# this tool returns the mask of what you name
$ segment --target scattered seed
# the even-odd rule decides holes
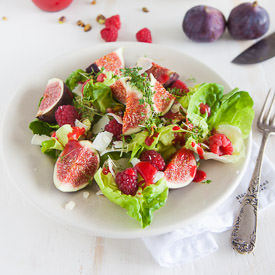
[[[78,20],[77,23],[78,26],[85,27],[85,25],[82,20]]]
[[[66,17],[65,16],[61,16],[58,20],[59,24],[63,24],[66,20]]]
[[[6,16],[2,16],[2,20],[7,21],[7,17]]]
[[[143,12],[148,13],[149,12],[148,8],[144,7],[142,9]]]
[[[100,24],[104,24],[106,19],[104,15],[101,14],[96,17],[96,21]]]
[[[95,5],[96,4],[96,0],[92,0],[94,1],[91,1],[91,5]]]
[[[88,199],[88,198],[90,194],[90,193],[86,191],[84,192],[83,193],[83,197],[84,199]]]
[[[86,24],[84,27],[84,31],[87,32],[91,30],[92,28],[90,24]]]
[[[65,204],[65,209],[68,210],[73,210],[75,208],[76,204],[74,201],[70,201]]]

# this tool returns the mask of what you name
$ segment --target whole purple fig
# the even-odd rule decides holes
[[[266,33],[269,27],[270,22],[269,21],[269,16],[266,10],[258,5],[256,1],[252,3],[246,2],[248,3],[243,3],[237,6],[232,10],[230,14],[227,22],[228,30],[232,37],[239,40],[246,40],[255,39],[261,36]]]
[[[212,7],[200,5],[192,8],[188,10],[184,17],[182,26],[183,30],[187,37],[194,41],[201,42],[209,42],[217,40],[223,33],[225,29],[226,22],[224,16],[218,9]]]

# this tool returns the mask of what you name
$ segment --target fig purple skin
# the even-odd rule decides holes
[[[177,79],[178,81],[179,75],[179,74],[175,72],[173,73],[169,76],[169,77],[168,81],[163,84],[164,87],[167,88],[173,84]]]
[[[94,63],[93,63],[87,67],[85,71],[88,73],[93,73],[91,72],[95,73],[95,74],[99,72],[100,70],[96,64]]]
[[[256,1],[252,3],[243,3],[234,8],[231,12],[229,16],[227,24],[229,32],[233,38],[240,40],[246,40],[255,39],[261,36],[266,33],[269,28],[270,21],[269,16],[266,10],[258,5]]]
[[[211,42],[217,40],[224,32],[226,24],[225,18],[223,14],[217,9],[212,7],[200,5],[192,8],[188,10],[184,17],[182,26],[183,30],[187,37],[194,41],[201,42]]]

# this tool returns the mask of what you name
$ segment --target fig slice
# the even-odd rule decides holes
[[[74,140],[70,140],[66,145],[64,149],[59,157],[56,162],[54,169],[54,177],[53,175],[54,184],[57,189],[63,192],[72,192],[77,191],[87,186],[93,178],[94,175],[98,169],[100,160],[97,151],[92,147],[92,143],[87,140],[78,141]]]
[[[72,104],[73,96],[70,90],[62,80],[57,78],[53,78],[49,80],[48,81],[48,82],[44,92],[43,97],[38,110],[36,117],[40,120],[47,122],[52,123],[56,122],[55,117],[55,112],[59,106],[64,105],[68,105]]]
[[[139,132],[141,130],[141,126],[144,125],[145,120],[149,117],[150,112],[150,108],[148,104],[146,103],[141,103],[142,98],[143,100],[143,95],[140,91],[129,85],[127,89],[126,108],[123,118],[123,127],[122,132],[124,135],[128,135]]]
[[[114,83],[110,86],[112,93],[115,99],[122,103],[122,104],[126,104],[127,92],[127,87],[126,82],[128,78],[124,77],[126,78],[121,78]]]
[[[169,163],[166,168],[164,172],[164,176],[166,180],[168,187],[174,189],[183,187],[191,183],[195,176],[197,168],[196,161],[193,152],[183,147],[178,151],[177,151],[175,155]]]
[[[98,59],[92,64],[86,68],[86,72],[91,73],[91,72],[95,72],[96,73],[100,71],[103,66],[104,68],[104,70],[112,72],[116,75],[118,75],[122,72],[119,70],[124,68],[123,48],[120,48]]]
[[[154,62],[151,62],[152,66],[145,72],[149,75],[152,74],[156,80],[166,88],[168,87],[179,78],[179,75],[177,73],[170,70],[169,69],[159,65]],[[145,62],[144,59],[143,62]],[[149,64],[149,61],[148,62]]]
[[[154,77],[151,73],[150,77],[151,81],[150,82],[153,92],[153,98],[152,96],[153,106],[154,110],[159,114],[162,115],[166,114],[169,111],[175,100],[175,97],[167,91],[166,90]]]

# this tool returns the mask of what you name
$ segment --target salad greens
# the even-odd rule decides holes
[[[142,68],[138,67],[121,69],[117,75],[101,66],[98,73],[88,73],[81,69],[76,70],[70,74],[65,83],[74,95],[72,104],[81,117],[80,121],[75,120],[75,124],[67,124],[60,126],[56,123],[49,123],[35,118],[28,126],[35,136],[40,135],[41,139],[38,143],[42,152],[56,159],[62,152],[66,152],[66,145],[72,140],[79,144],[78,140],[88,140],[85,146],[86,150],[91,150],[98,158],[99,169],[94,175],[95,180],[104,196],[114,203],[126,209],[128,215],[137,220],[143,229],[151,224],[154,211],[160,208],[166,203],[168,196],[168,185],[165,170],[159,171],[150,164],[157,172],[159,177],[147,183],[145,177],[136,167],[142,153],[151,150],[160,154],[166,166],[171,163],[172,156],[184,147],[194,157],[195,169],[199,166],[198,159],[213,159],[224,162],[231,163],[238,162],[245,154],[244,140],[248,137],[254,116],[253,101],[247,92],[235,89],[228,93],[224,93],[224,87],[216,83],[202,83],[189,88],[188,92],[175,88],[168,88],[172,95],[173,100],[166,111],[157,113],[153,107],[160,102],[154,102],[154,94],[149,77],[146,72],[141,73]],[[118,80],[123,80],[126,88],[137,92],[137,102],[141,105],[147,104],[149,110],[146,119],[141,121],[131,133],[126,135],[124,131],[124,117],[127,112],[127,100],[126,106],[117,100],[111,86]],[[136,184],[137,192],[133,195],[128,195],[119,189],[116,179],[116,173],[132,168],[136,169],[137,176]],[[230,144],[232,150],[227,153],[212,150],[210,139],[216,135],[220,146],[224,140]],[[140,106],[132,106],[137,112],[129,121],[135,121],[137,117],[146,115],[138,112]],[[79,170],[82,164],[77,163],[74,168]],[[81,158],[76,161],[85,160],[85,154]],[[120,166],[113,163],[121,161]],[[90,144],[93,149],[89,148]]]

